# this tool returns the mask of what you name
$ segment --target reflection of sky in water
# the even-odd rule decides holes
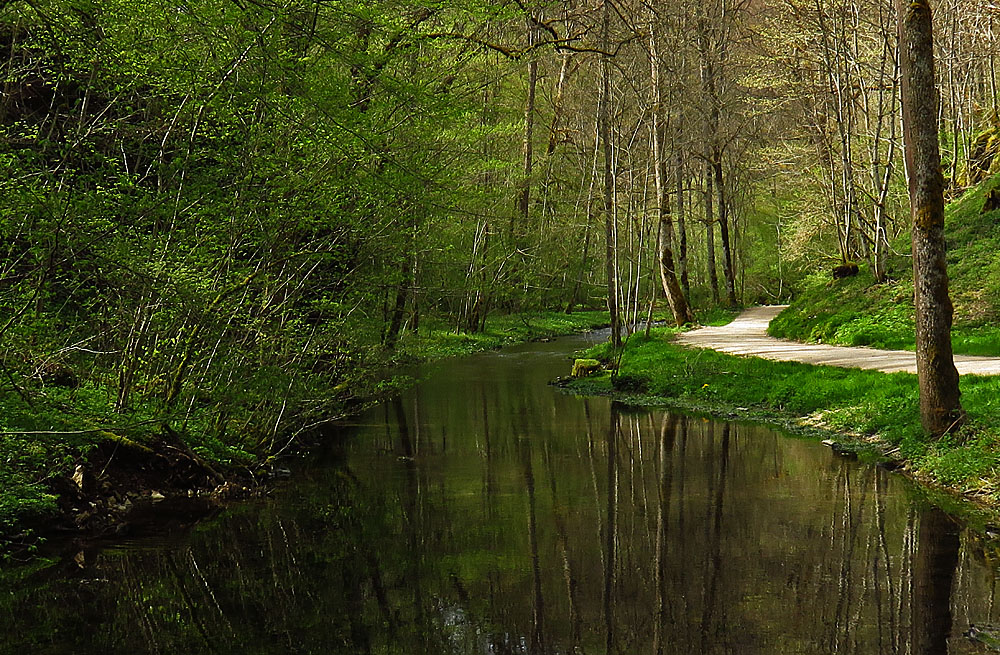
[[[878,469],[842,460],[817,443],[786,437],[766,429],[615,408],[605,398],[574,399],[545,384],[570,369],[569,351],[588,342],[580,337],[434,364],[424,369],[422,385],[344,425],[271,499],[239,505],[188,533],[83,553],[82,559],[6,571],[0,591],[0,653],[54,652],[507,654],[512,653],[942,653],[941,637],[951,634],[950,653],[982,652],[960,634],[972,623],[996,623],[993,577],[970,541],[954,542],[949,522],[912,504],[907,483]]]

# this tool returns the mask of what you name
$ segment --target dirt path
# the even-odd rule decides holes
[[[705,327],[678,335],[676,342],[683,345],[701,348],[708,348],[732,354],[749,355],[780,361],[794,361],[812,364],[876,370],[884,372],[902,372],[916,373],[915,354],[907,351],[882,350],[863,347],[848,347],[817,344],[806,344],[773,338],[766,335],[766,330],[770,321],[787,306],[758,306],[747,310],[731,323],[720,327]],[[1000,375],[1000,358],[956,355],[955,362],[960,374]]]

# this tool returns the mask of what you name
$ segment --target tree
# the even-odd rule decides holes
[[[655,12],[651,10],[650,33],[649,45],[652,97],[651,115],[652,119],[653,164],[658,222],[658,258],[661,281],[676,324],[681,326],[694,320],[684,293],[677,278],[671,244],[674,232],[670,210],[666,156],[664,152],[665,108],[662,77],[661,42],[659,22]]]
[[[948,432],[963,422],[964,414],[960,402],[959,377],[954,363],[950,336],[953,308],[949,295],[944,234],[944,185],[938,146],[938,104],[935,86],[932,16],[928,0],[897,0],[899,33],[904,146],[911,207],[917,369],[919,382],[921,418],[924,430],[936,437]]]
[[[598,110],[598,137],[603,150],[603,201],[605,221],[605,238],[606,252],[605,263],[607,282],[607,302],[610,316],[612,345],[616,348],[621,346],[619,292],[616,265],[616,231],[613,193],[614,187],[612,160],[612,146],[610,142],[610,115],[609,105],[611,101],[611,70],[610,55],[602,54],[600,60],[601,77]],[[604,0],[601,28],[601,46],[607,48],[610,43],[610,7],[608,0]]]

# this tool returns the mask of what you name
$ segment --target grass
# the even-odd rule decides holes
[[[456,333],[453,327],[439,320],[430,320],[416,333],[409,333],[402,339],[398,360],[423,361],[466,355],[485,350],[490,350],[529,341],[588,331],[609,326],[608,312],[601,310],[586,310],[569,314],[557,311],[543,311],[505,315],[496,315],[488,317],[484,331],[479,333]],[[720,308],[712,308],[699,313],[698,320],[700,325],[722,325],[731,321],[736,315],[736,311]],[[654,322],[670,321],[669,311],[664,307],[655,309],[653,316]]]
[[[889,263],[890,282],[877,284],[865,265],[857,277],[834,280],[825,272],[808,276],[791,306],[772,322],[768,332],[774,336],[802,341],[896,349],[914,350],[913,291],[909,235],[904,233],[892,248],[897,254]],[[986,192],[1000,185],[1000,175],[983,182],[949,204],[946,210],[946,237],[948,241],[948,267],[951,295],[955,310],[952,344],[956,354],[1000,356],[1000,260],[995,256],[1000,249],[1000,210],[982,213]]]
[[[634,403],[669,405],[680,409],[760,420],[799,430],[840,434],[853,449],[902,460],[916,477],[956,492],[976,496],[991,503],[1000,502],[1000,378],[968,376],[962,378],[963,403],[969,415],[969,423],[955,434],[936,441],[927,438],[920,427],[917,376],[904,373],[885,374],[877,372],[735,356],[708,350],[689,349],[669,343],[670,332],[662,331],[647,338],[636,334],[626,346],[615,377],[587,378],[571,385],[574,390],[587,393],[612,392]],[[606,346],[599,346],[585,355],[606,357]]]
[[[470,354],[533,340],[586,331],[607,326],[609,321],[607,311],[588,310],[569,313],[552,311],[489,316],[484,331],[476,333],[456,333],[453,327],[440,320],[431,319],[416,333],[408,333],[401,342],[398,359],[423,361]]]

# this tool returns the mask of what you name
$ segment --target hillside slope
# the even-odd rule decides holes
[[[909,238],[908,232],[894,244],[895,256],[889,266],[891,281],[877,285],[870,271],[865,265],[857,277],[831,281],[829,272],[817,273],[807,279],[804,287],[790,306],[771,323],[769,335],[803,341],[909,350],[914,349],[913,290]],[[983,211],[987,194],[1000,186],[999,174],[967,191],[946,207],[946,229],[951,296],[955,309],[953,344],[956,354],[1000,355],[1000,210]]]

